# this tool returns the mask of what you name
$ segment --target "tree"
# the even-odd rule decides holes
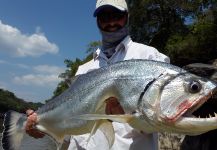
[[[26,113],[24,112],[28,109],[38,110],[36,109],[44,104],[41,103],[37,103],[27,102],[22,99],[18,98],[14,95],[15,94],[11,92],[6,90],[0,89],[0,114],[5,112],[9,110],[13,110],[19,112]]]
[[[189,30],[189,31],[186,35],[174,34],[173,35],[169,37],[168,41],[165,47],[165,51],[166,51],[168,55],[172,57],[172,63],[182,66],[191,63],[199,62],[206,63],[211,60],[217,58],[217,33],[216,12],[216,7],[210,7],[210,9],[204,9],[204,11],[201,11],[197,13],[197,18],[193,24],[188,26]]]
[[[181,16],[182,14],[179,7],[180,6],[182,1],[170,0],[139,0],[137,1],[129,0],[130,12],[131,15],[130,20],[130,32],[133,39],[135,41],[143,43],[150,44],[155,47],[161,50],[162,50],[167,40],[170,35],[171,34],[175,32],[184,33],[186,32],[186,28],[184,24],[183,18]]]
[[[216,58],[216,53],[217,49],[216,44],[216,22],[217,14],[216,8],[217,2],[210,0],[195,0],[193,1],[187,0],[139,0],[135,1],[131,0],[128,0],[130,12],[130,33],[132,36],[133,40],[139,42],[147,44],[157,48],[161,52],[165,53],[167,55],[171,58],[171,62],[175,64],[180,66],[185,65],[189,63],[196,62],[206,62],[211,59]]]

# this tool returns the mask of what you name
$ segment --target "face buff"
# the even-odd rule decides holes
[[[115,53],[115,49],[118,44],[128,35],[128,29],[126,24],[124,27],[114,32],[107,32],[100,30],[102,35],[102,51],[107,57],[108,58],[109,58]]]

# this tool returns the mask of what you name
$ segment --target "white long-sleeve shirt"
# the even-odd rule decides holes
[[[163,54],[158,52],[155,48],[139,43],[133,42],[128,35],[116,48],[114,54],[108,59],[101,50],[102,49],[97,49],[92,60],[79,67],[76,75],[84,74],[90,71],[119,61],[133,59],[144,59],[160,61],[167,62],[169,63],[169,58]],[[115,133],[115,140],[111,150],[158,150],[158,138],[157,133],[147,134],[143,132],[139,132],[135,130],[127,124],[122,123],[112,122]],[[89,134],[87,134],[76,136],[72,136],[70,140],[70,144],[68,150],[109,150],[109,146],[105,136],[102,131],[99,130],[93,135],[87,144],[87,139],[89,138]]]

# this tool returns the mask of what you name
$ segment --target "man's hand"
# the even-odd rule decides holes
[[[26,113],[28,118],[27,119],[26,128],[25,126],[26,133],[35,138],[43,138],[44,136],[44,134],[36,129],[34,128],[37,123],[37,113],[36,113],[32,110],[27,110]]]
[[[118,98],[113,97],[109,97],[111,98],[106,99],[106,109],[105,110],[106,114],[124,114],[125,113],[123,109],[117,99]]]

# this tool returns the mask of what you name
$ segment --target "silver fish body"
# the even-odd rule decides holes
[[[126,122],[136,129],[144,131],[148,133],[165,131],[170,132],[182,133],[191,135],[200,134],[217,128],[217,118],[213,117],[208,119],[200,118],[192,118],[191,113],[204,103],[215,91],[217,85],[213,82],[203,78],[193,75],[178,67],[166,63],[147,60],[128,60],[95,70],[83,75],[76,77],[69,89],[57,97],[51,100],[37,111],[38,117],[38,122],[36,128],[52,137],[57,141],[61,143],[65,135],[78,135],[90,132],[94,134],[95,130],[103,124],[109,126],[107,119],[120,122]],[[110,97],[116,97],[126,113],[125,115],[105,115],[105,109],[106,104],[105,100]],[[15,120],[16,124],[15,128],[19,136],[22,137],[21,133],[24,129],[26,116],[15,117],[18,119],[11,119],[13,115],[10,114],[10,119],[5,118],[5,123]],[[13,148],[19,145],[20,141],[8,136],[9,129],[5,129],[5,134],[3,134],[3,146],[8,147],[7,142],[11,144]],[[111,133],[106,136],[112,145],[114,138],[109,139]],[[21,138],[16,137],[16,139],[21,139]],[[188,128],[194,128],[191,130]]]

